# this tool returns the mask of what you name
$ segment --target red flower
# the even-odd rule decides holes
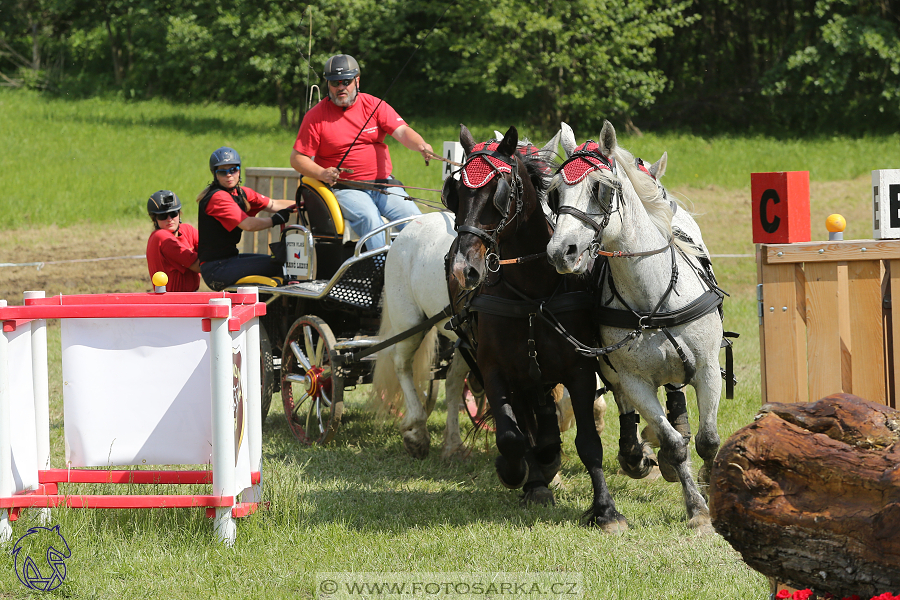
[[[784,589],[780,589],[776,594],[776,598],[779,600],[786,600],[791,597],[791,593],[788,590]]]
[[[812,591],[809,589],[805,589],[803,590],[798,590],[794,592],[793,596],[793,600],[808,600],[812,595]]]
[[[842,600],[863,600],[857,595],[855,594],[851,596],[843,598]]]

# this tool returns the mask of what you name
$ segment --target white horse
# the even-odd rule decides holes
[[[444,310],[450,302],[443,259],[456,236],[453,215],[445,212],[426,213],[409,223],[393,242],[385,263],[385,277],[380,337],[386,339],[416,326]],[[430,437],[425,423],[432,407],[421,401],[421,389],[426,370],[434,361],[435,337],[437,332],[455,342],[458,336],[452,331],[443,328],[448,319],[442,319],[428,332],[421,332],[400,341],[379,353],[375,369],[374,388],[384,401],[392,401],[394,381],[399,382],[406,404],[400,428],[406,450],[413,457],[424,458],[430,450]],[[447,421],[441,457],[451,457],[463,448],[459,427],[459,406],[468,367],[460,355],[455,353],[446,377]],[[420,363],[414,371],[413,361]],[[396,381],[390,376],[396,372]]]
[[[598,310],[601,344],[618,347],[599,359],[601,373],[609,385],[623,414],[636,407],[660,442],[660,470],[671,469],[681,483],[690,526],[709,529],[709,509],[691,475],[687,439],[669,421],[657,397],[658,386],[691,384],[696,390],[700,420],[695,447],[705,463],[700,473],[701,486],[708,484],[709,472],[720,442],[715,423],[722,384],[718,359],[723,330],[718,310],[722,296],[700,256],[708,257],[698,225],[683,207],[675,209],[651,173],[642,172],[631,153],[618,146],[614,127],[605,121],[598,143],[586,143],[577,148],[571,128],[564,124],[560,141],[568,158],[551,183],[551,204],[558,204],[558,224],[546,252],[559,273],[583,273],[596,254],[609,254],[607,275],[600,279],[602,306]],[[654,166],[657,173],[665,169],[665,157]]]

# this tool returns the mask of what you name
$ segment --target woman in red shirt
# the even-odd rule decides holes
[[[241,185],[241,160],[236,150],[228,147],[220,147],[211,156],[208,164],[215,180],[197,197],[199,203],[198,220],[200,234],[199,255],[201,273],[206,284],[214,291],[220,291],[248,275],[261,275],[280,278],[283,274],[282,264],[264,254],[240,254],[238,248],[242,231],[258,231],[286,223],[291,213],[297,209],[294,200],[273,200]],[[274,213],[270,216],[255,216],[262,211]]]
[[[167,291],[184,292],[193,292],[199,290],[200,268],[197,251],[199,238],[197,229],[189,224],[180,222],[182,205],[176,194],[168,190],[161,190],[151,195],[147,203],[147,209],[155,228],[148,241],[146,254],[150,276],[161,270],[168,275]]]

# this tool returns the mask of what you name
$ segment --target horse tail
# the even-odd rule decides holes
[[[382,413],[402,410],[404,403],[403,393],[395,368],[392,348],[378,352],[373,374],[371,399],[377,412]],[[421,398],[426,397],[431,378],[432,368],[437,350],[437,328],[432,328],[425,335],[413,358],[413,379]],[[383,340],[399,333],[393,327],[388,310],[382,311],[382,319],[378,336]]]
[[[402,398],[402,392],[394,365],[392,348],[387,348],[378,352],[373,372],[371,399],[376,411],[380,413],[388,412],[399,408],[398,400]],[[394,335],[389,312],[386,308],[386,297],[383,302],[382,318],[378,334],[379,339],[386,339]]]

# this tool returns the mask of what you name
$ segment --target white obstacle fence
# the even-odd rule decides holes
[[[24,306],[10,306],[0,299],[0,541],[12,538],[12,525],[23,508],[150,508],[205,507],[219,539],[230,546],[236,538],[235,518],[254,513],[262,497],[261,464],[260,364],[258,318],[265,313],[265,304],[259,301],[256,288],[240,288],[237,293],[167,293],[60,296],[45,298],[43,292],[26,292]],[[50,469],[49,414],[46,319],[61,319],[63,393],[67,468]],[[210,484],[211,494],[172,495],[60,495],[60,483],[119,483]],[[119,466],[208,465],[210,470],[112,470]]]

